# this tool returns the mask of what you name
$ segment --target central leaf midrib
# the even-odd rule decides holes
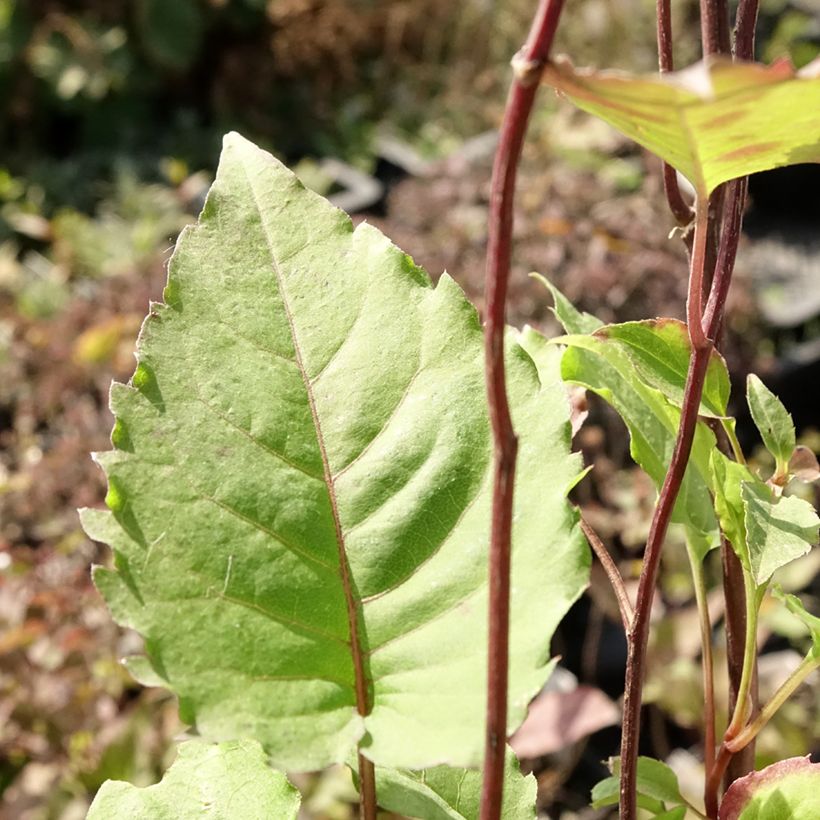
[[[260,227],[265,238],[294,349],[295,361],[304,385],[322,463],[324,480],[327,489],[339,554],[339,568],[345,600],[350,638],[349,642],[354,670],[354,685],[357,711],[363,717],[369,714],[371,707],[362,648],[359,637],[359,605],[354,593],[333,477],[328,457],[310,378],[304,365],[293,319],[288,302],[285,286],[271,238],[264,223],[263,211],[250,174],[243,160],[242,165],[260,221]]]

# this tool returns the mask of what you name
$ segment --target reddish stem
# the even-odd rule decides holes
[[[494,479],[489,567],[489,617],[486,728],[485,750],[480,820],[500,819],[507,731],[507,708],[511,526],[517,441],[512,425],[506,391],[504,363],[505,305],[510,265],[515,183],[526,128],[537,90],[540,71],[548,56],[565,0],[541,0],[525,47],[513,62],[515,72],[508,98],[493,170],[489,218],[485,302],[487,316],[485,338],[486,382],[494,443]]]
[[[671,19],[670,0],[657,0],[657,36],[660,74],[663,74],[674,70]],[[682,226],[688,225],[692,219],[692,210],[681,194],[675,169],[664,161],[663,166],[663,180],[666,197],[671,211],[678,224]]]
[[[580,522],[581,528],[602,566],[610,583],[616,598],[625,632],[629,633],[633,615],[632,607],[621,575],[616,565],[605,546],[590,525],[581,517]]]
[[[701,30],[704,56],[713,54],[730,53],[731,46],[730,42],[728,5],[726,0],[701,0],[700,4],[701,16]]]
[[[759,0],[739,0],[734,32],[734,54],[736,59],[750,61],[754,59],[755,29],[757,23]]]
[[[690,314],[694,319],[689,328],[692,350],[682,404],[680,425],[669,468],[662,486],[650,529],[640,579],[634,616],[628,638],[628,652],[621,750],[620,820],[636,820],[637,762],[641,703],[652,600],[658,572],[662,546],[684,476],[694,437],[706,373],[713,345],[703,335],[700,315],[695,315],[691,310],[699,301],[705,255],[705,236],[707,228],[707,206],[699,203],[690,276]]]

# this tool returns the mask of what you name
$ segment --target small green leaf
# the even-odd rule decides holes
[[[596,337],[620,343],[645,382],[661,391],[678,408],[682,405],[691,352],[691,346],[686,325],[676,319],[658,319],[603,326],[596,333]],[[720,418],[726,415],[730,389],[729,376],[725,361],[719,353],[713,350],[707,369],[704,385],[700,414]]]
[[[820,764],[812,764],[808,756],[782,760],[756,772],[751,773],[734,781],[727,791],[721,803],[718,816],[719,820],[816,820],[820,815]]]
[[[766,583],[777,569],[806,553],[817,543],[820,521],[813,507],[802,499],[792,496],[776,498],[770,488],[761,482],[742,482],[741,495],[745,512],[744,521],[746,532],[750,566],[753,578],[758,586]]]
[[[680,420],[680,411],[655,387],[648,385],[628,353],[626,345],[600,337],[597,332],[591,335],[575,335],[562,337],[557,341],[568,346],[561,361],[561,373],[565,380],[585,387],[601,395],[622,417],[630,433],[630,450],[633,458],[647,473],[659,489],[664,480],[673,451]],[[710,454],[716,445],[714,435],[703,422],[698,422],[690,460],[672,519],[710,537],[716,545],[717,523],[708,486],[711,480],[709,464]]]
[[[585,312],[578,311],[566,297],[550,282],[543,275],[536,273],[530,273],[531,277],[541,282],[551,293],[553,300],[553,312],[568,334],[590,334],[605,324],[593,315]]]
[[[746,541],[745,510],[741,494],[741,487],[744,482],[753,483],[760,481],[745,466],[728,458],[715,448],[711,454],[712,489],[714,494],[714,503],[722,531],[745,567],[750,570],[750,561]]]
[[[479,817],[482,773],[479,769],[462,769],[440,766],[423,770],[401,770],[376,767],[376,781],[379,806],[399,815],[427,820],[475,820]],[[501,816],[507,820],[535,820],[537,784],[533,775],[522,776],[515,754],[508,748],[506,756]]]
[[[769,452],[775,457],[777,464],[777,475],[787,475],[788,465],[796,446],[795,429],[791,416],[780,401],[763,383],[755,374],[749,374],[747,381],[747,399],[752,418],[760,433],[764,444]]]
[[[736,63],[726,58],[712,57],[682,71],[663,75],[638,76],[610,71],[576,70],[566,59],[548,64],[542,78],[580,108],[598,116],[669,163],[691,181],[699,195],[705,197],[724,181],[772,168],[799,163],[820,162],[820,80],[817,63],[798,72],[785,61],[768,66],[752,63]]]
[[[656,812],[664,811],[668,808],[667,804],[678,805],[684,803],[678,783],[677,775],[668,765],[652,758],[639,756],[637,767],[637,791],[639,796],[645,798],[643,807]],[[616,757],[609,760],[612,776],[598,783],[592,790],[592,807],[597,808],[618,803],[620,759]]]
[[[106,781],[97,794],[88,812],[87,820],[113,820],[118,817],[133,820],[199,820],[206,815],[214,820],[267,820],[274,817],[281,820],[298,817],[300,794],[287,780],[284,774],[271,769],[260,744],[251,740],[229,741],[212,745],[200,740],[182,743],[178,749],[177,758],[158,784],[143,789],[121,781]]]
[[[792,594],[786,594],[778,587],[774,587],[773,592],[774,596],[784,603],[788,610],[800,620],[808,629],[810,633],[812,641],[812,653],[814,657],[820,658],[820,618],[808,612],[800,599],[796,596]]]

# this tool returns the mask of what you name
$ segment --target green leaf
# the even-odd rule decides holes
[[[776,498],[769,487],[759,481],[754,483],[744,482],[741,486],[741,493],[745,514],[744,520],[752,575],[757,585],[766,584],[777,569],[806,553],[817,543],[820,520],[812,506],[804,500],[793,496]]]
[[[578,311],[566,297],[550,282],[543,276],[537,273],[531,273],[530,276],[543,284],[551,293],[554,305],[552,309],[556,317],[568,334],[589,334],[602,327],[603,323],[596,317],[588,313]]]
[[[767,66],[751,63],[736,63],[727,58],[711,57],[683,71],[661,75],[638,76],[612,71],[577,70],[565,59],[548,64],[542,78],[580,108],[599,117],[670,164],[691,181],[699,195],[704,197],[725,181],[772,168],[799,163],[820,162],[820,81],[817,62],[797,73],[786,61]]]
[[[117,817],[132,820],[199,820],[206,815],[214,820],[265,820],[272,817],[283,820],[298,817],[300,794],[287,780],[284,774],[269,768],[263,749],[257,742],[248,740],[232,741],[212,745],[200,740],[192,740],[179,745],[177,758],[158,784],[143,789],[121,781],[106,781],[97,794],[88,812],[87,820],[112,820]]]
[[[722,531],[745,567],[751,569],[746,536],[745,517],[745,509],[741,493],[742,483],[762,483],[743,465],[728,458],[715,448],[710,457],[714,503]]]
[[[563,337],[556,341],[568,345],[561,362],[562,378],[585,387],[601,395],[622,417],[630,433],[630,451],[634,459],[660,488],[665,477],[673,450],[680,419],[680,410],[671,404],[660,391],[646,382],[623,344],[599,336],[600,331],[590,336],[575,335]],[[700,533],[716,536],[717,524],[708,485],[711,479],[709,463],[710,454],[715,445],[714,435],[705,424],[698,422],[690,460],[672,518]],[[717,544],[716,537],[711,537],[711,544]]]
[[[492,445],[484,390],[482,330],[476,312],[447,275],[434,288],[425,272],[367,223],[353,230],[348,217],[302,186],[281,164],[237,135],[228,135],[215,184],[197,226],[184,232],[171,263],[164,305],[153,305],[140,337],[137,369],[130,385],[112,387],[115,450],[97,457],[109,476],[108,513],[85,512],[87,532],[115,548],[115,570],[98,570],[94,577],[118,621],[143,633],[154,676],[179,695],[182,715],[207,739],[254,736],[284,770],[310,770],[345,761],[356,747],[379,765],[414,769],[437,764],[477,765],[483,753],[487,603],[486,565],[491,503]],[[589,554],[564,490],[580,470],[580,456],[570,454],[569,408],[559,374],[559,350],[532,359],[510,333],[507,342],[508,390],[520,445],[514,508],[509,727],[515,729],[550,672],[549,647],[551,632],[587,583]]]
[[[595,333],[598,338],[612,341],[621,345],[642,378],[647,384],[659,390],[677,407],[682,405],[691,352],[691,346],[686,325],[676,319],[658,319],[630,322],[602,327]],[[726,416],[730,389],[729,375],[724,359],[718,352],[713,350],[708,364],[699,414],[719,418]]]
[[[379,806],[403,816],[422,818],[426,820],[476,820],[479,816],[482,775],[479,769],[461,769],[440,766],[419,771],[401,770],[376,767],[376,781]],[[537,785],[533,775],[522,776],[515,754],[508,748],[505,761],[505,773],[501,815],[506,820],[534,820]]]
[[[820,764],[812,764],[808,756],[782,760],[756,772],[751,773],[734,781],[727,791],[720,805],[719,820],[795,820],[816,820],[820,815]]]
[[[808,612],[800,599],[796,596],[792,594],[786,594],[778,586],[773,589],[774,596],[782,601],[790,612],[796,616],[808,629],[810,633],[812,641],[812,655],[817,658],[820,658],[820,618]]]
[[[789,471],[788,465],[796,446],[795,428],[791,416],[780,401],[763,383],[755,374],[749,374],[747,381],[747,399],[752,418],[760,433],[766,448],[776,458],[778,475],[786,475]]]
[[[680,792],[677,776],[669,766],[652,758],[639,756],[637,767],[637,790],[640,806],[656,813],[667,811],[667,804],[678,805],[684,802]],[[618,803],[620,785],[619,781],[620,761],[617,757],[610,760],[612,776],[598,783],[592,790],[591,805],[595,809]]]

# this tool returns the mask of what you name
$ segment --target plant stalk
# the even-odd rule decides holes
[[[746,609],[745,618],[745,635],[743,663],[741,676],[734,708],[730,722],[726,730],[715,764],[708,773],[705,794],[705,804],[708,818],[717,818],[720,784],[726,769],[734,753],[728,744],[740,734],[753,708],[751,693],[756,670],[757,644],[757,627],[759,607],[761,598],[749,571],[743,568],[743,577]]]
[[[674,71],[670,0],[657,0],[657,36],[660,74]],[[692,210],[683,197],[681,193],[677,178],[677,173],[673,167],[663,162],[663,180],[665,193],[671,212],[680,226],[687,226],[692,221]]]
[[[662,547],[684,476],[694,437],[706,372],[713,345],[704,335],[699,312],[705,255],[706,233],[708,226],[708,201],[702,200],[697,204],[687,312],[692,350],[682,404],[680,424],[669,468],[662,486],[650,529],[640,578],[635,612],[628,638],[628,651],[621,750],[620,820],[636,820],[637,761],[640,726],[640,713],[651,607],[659,566]]]
[[[596,533],[582,516],[580,522],[581,528],[600,562],[609,580],[617,601],[625,632],[628,634],[633,617],[633,610],[621,575],[616,565],[608,551]]]
[[[777,711],[815,669],[820,668],[820,658],[811,653],[806,656],[798,667],[777,690],[753,721],[747,724],[743,730],[725,744],[730,753],[736,754],[750,743],[771,719]]]
[[[759,0],[739,0],[734,29],[734,54],[736,59],[750,61],[754,60],[755,33],[758,14]]]
[[[701,32],[704,56],[722,53],[730,53],[731,46],[730,39],[728,5],[726,0],[701,0],[700,4],[701,20]]]
[[[493,172],[489,215],[485,304],[487,314],[485,336],[486,385],[494,442],[494,479],[489,559],[488,652],[486,731],[480,820],[498,820],[501,814],[504,762],[506,750],[512,505],[517,446],[507,398],[504,362],[505,307],[510,265],[515,183],[526,128],[537,90],[541,69],[548,56],[565,0],[541,0],[525,47],[513,61],[514,77],[508,97]]]
[[[696,602],[698,610],[702,649],[702,671],[704,695],[704,765],[707,772],[711,770],[714,763],[716,741],[713,658],[711,634],[712,630],[708,606],[706,584],[703,563],[687,542],[687,549],[694,585]]]

